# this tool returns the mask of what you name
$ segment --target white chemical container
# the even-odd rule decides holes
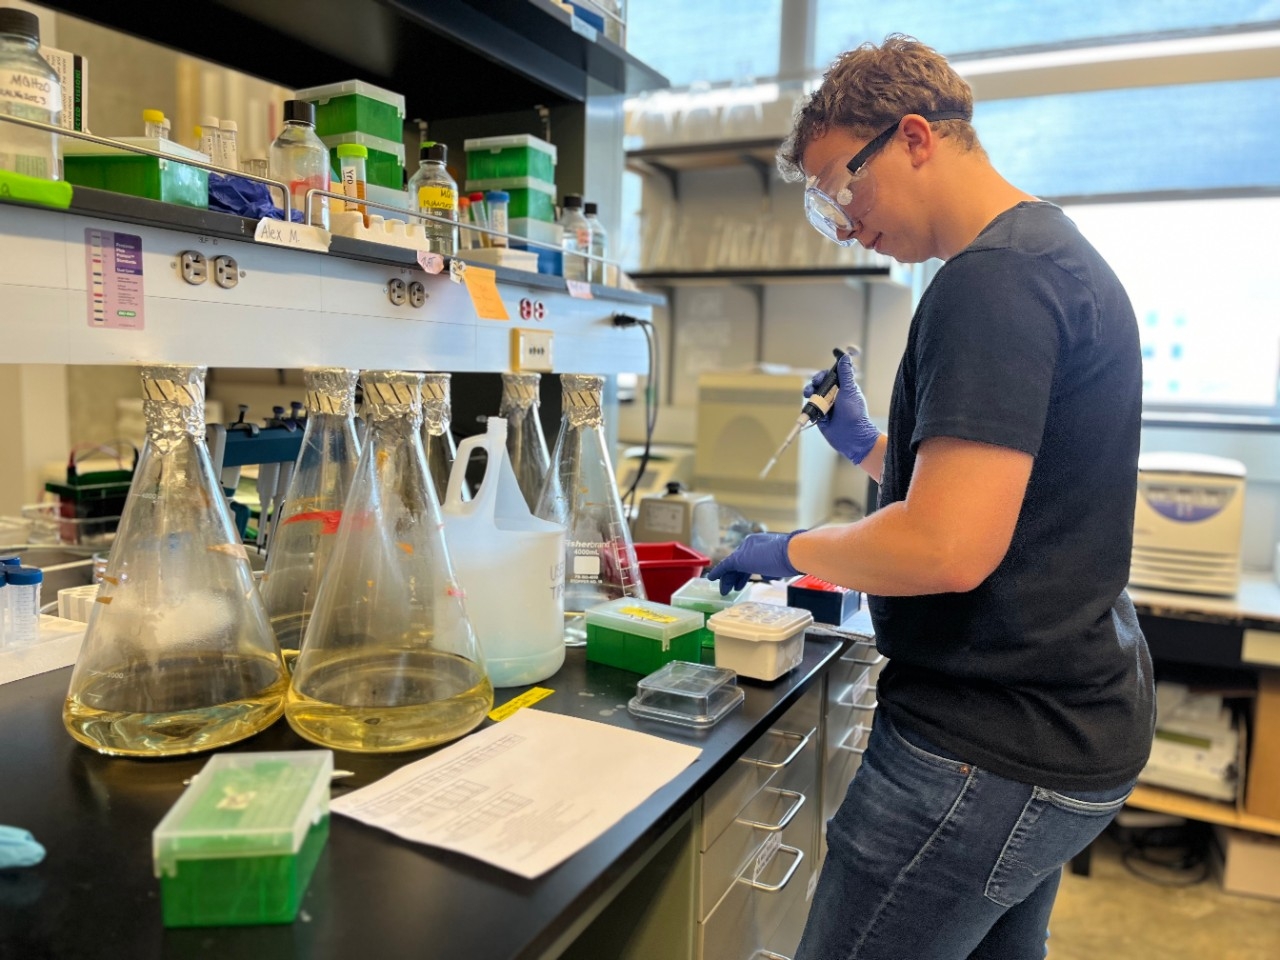
[[[806,610],[751,601],[736,604],[710,616],[706,625],[715,633],[715,666],[735,670],[739,676],[768,681],[775,680],[798,665],[802,660],[805,629],[813,622],[813,614]]]

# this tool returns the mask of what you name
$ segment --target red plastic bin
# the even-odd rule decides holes
[[[659,542],[655,543],[635,543],[635,548],[641,577],[648,599],[661,603],[669,604],[673,592],[689,580],[698,576],[711,563],[709,558],[678,542]]]

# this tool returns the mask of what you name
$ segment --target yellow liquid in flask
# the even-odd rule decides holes
[[[292,686],[287,694],[286,717],[291,727],[303,738],[332,749],[370,753],[408,751],[435,746],[465,735],[480,724],[493,705],[493,688],[486,674],[471,660],[452,654],[428,650],[382,651],[376,654],[355,653],[330,659],[307,673],[304,693]]]
[[[160,668],[149,662],[126,663],[115,669],[101,672],[64,702],[64,725],[75,740],[103,754],[137,757],[170,756],[218,749],[256,734],[274,722],[283,711],[287,681],[277,659],[264,657],[206,656],[182,660],[166,659]]]

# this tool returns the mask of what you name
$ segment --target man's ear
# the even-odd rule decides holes
[[[939,139],[927,120],[917,114],[909,114],[900,121],[899,133],[909,152],[913,165],[917,166],[930,158],[936,150]]]

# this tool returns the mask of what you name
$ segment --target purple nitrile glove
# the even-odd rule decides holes
[[[709,571],[706,576],[709,580],[718,581],[721,594],[726,595],[732,591],[743,589],[753,574],[758,574],[767,580],[795,576],[800,573],[789,561],[787,553],[788,544],[795,535],[805,531],[797,530],[790,533],[759,533],[749,534],[735,551]]]
[[[851,358],[847,355],[838,358],[837,367],[839,393],[830,412],[817,421],[817,426],[829,444],[837,451],[855,464],[860,464],[875,446],[880,433],[868,417],[865,399],[856,382]],[[821,370],[815,374],[810,384],[805,387],[804,396],[809,398],[829,371]]]

